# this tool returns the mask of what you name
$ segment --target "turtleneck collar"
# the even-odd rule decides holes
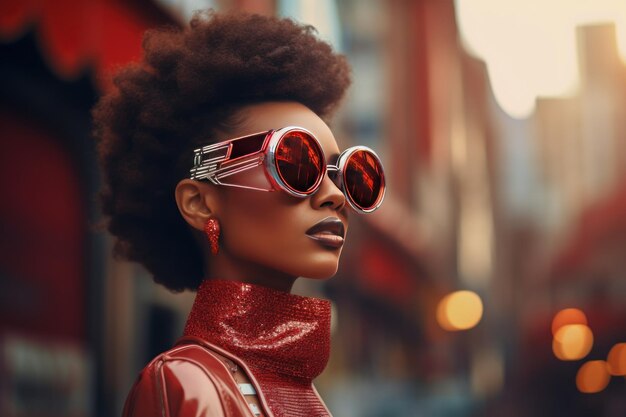
[[[233,281],[205,280],[200,286],[183,335],[199,337],[229,352],[246,364],[260,386],[262,393],[275,416],[325,416],[329,414],[312,387],[312,380],[324,370],[330,354],[330,303],[325,300],[300,296],[262,286]]]

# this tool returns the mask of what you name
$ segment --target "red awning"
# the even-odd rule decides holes
[[[150,1],[94,0],[14,0],[0,2],[0,40],[5,42],[15,40],[32,29],[36,32],[42,55],[52,70],[64,79],[73,79],[90,70],[100,86],[105,90],[109,84],[107,74],[117,66],[139,59],[141,55],[141,39],[146,29],[176,22]]]

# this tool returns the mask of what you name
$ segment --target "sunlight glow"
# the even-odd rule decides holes
[[[490,80],[496,100],[509,115],[519,118],[528,117],[534,109],[536,98],[540,96],[561,96],[574,94],[579,84],[576,37],[576,26],[587,24],[613,22],[616,26],[618,46],[622,59],[626,62],[626,0],[549,0],[513,0],[504,2],[499,0],[456,0],[457,21],[464,45],[471,53],[486,61]]]

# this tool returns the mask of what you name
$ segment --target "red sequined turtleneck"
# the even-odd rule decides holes
[[[330,415],[314,389],[311,381],[324,370],[328,360],[330,349],[330,303],[324,300],[299,296],[261,286],[233,281],[205,280],[200,286],[184,332],[185,336],[195,336],[214,344],[242,361],[250,370],[252,379],[258,383],[262,395],[275,417],[322,416]]]

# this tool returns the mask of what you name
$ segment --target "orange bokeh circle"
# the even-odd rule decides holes
[[[590,352],[593,346],[593,334],[591,330],[588,326],[581,324],[568,324],[559,328],[554,337],[552,346],[554,354],[558,359],[568,361],[582,359]]]
[[[555,335],[560,328],[565,325],[572,324],[577,324],[588,325],[587,317],[583,311],[579,309],[575,308],[567,308],[559,311],[554,317],[552,323],[552,334]]]
[[[626,375],[626,343],[618,343],[613,346],[609,352],[607,359],[610,374],[616,376],[621,376]]]
[[[478,295],[471,291],[457,291],[447,295],[439,302],[436,312],[436,317],[437,321],[442,328],[449,331],[467,330],[474,327],[480,322],[483,312],[483,306],[482,301]]]
[[[589,361],[583,364],[579,370],[576,377],[576,384],[579,391],[585,393],[596,393],[605,389],[609,382],[611,377],[609,373],[607,361],[599,360],[592,360],[594,361]]]

